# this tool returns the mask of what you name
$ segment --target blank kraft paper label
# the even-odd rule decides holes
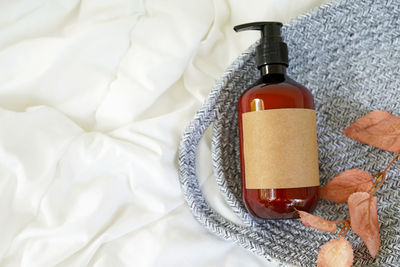
[[[244,162],[246,189],[293,188],[319,186],[318,153],[316,122],[316,115],[315,110],[307,109],[297,109],[275,109],[249,112],[242,114],[243,128]]]

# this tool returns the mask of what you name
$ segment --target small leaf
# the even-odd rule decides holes
[[[298,211],[301,220],[303,224],[309,227],[312,227],[321,231],[330,232],[336,232],[337,228],[337,224],[333,221],[329,221],[322,218],[303,211]]]
[[[367,247],[372,258],[375,258],[380,248],[379,224],[378,220],[377,209],[377,198],[372,196],[365,192],[356,192],[351,195],[348,200],[348,204],[350,216],[352,230],[363,240]]]
[[[362,117],[356,121],[343,131],[346,136],[353,139],[364,143],[370,145],[389,151],[394,152],[400,152],[400,120],[397,116],[393,115],[386,111],[376,110]]]
[[[348,198],[352,193],[357,192],[366,192],[370,190],[373,185],[372,180],[373,178],[371,174],[362,170],[356,169],[348,170],[341,173],[333,178],[325,185],[320,189],[320,197],[324,199],[333,201],[337,203],[342,203],[346,202]]]
[[[318,254],[317,263],[317,267],[348,267],[352,265],[353,261],[353,250],[350,243],[343,237],[339,237],[341,238],[331,240],[322,246]]]

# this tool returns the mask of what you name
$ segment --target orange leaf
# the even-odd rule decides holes
[[[350,243],[343,237],[339,237],[341,238],[331,240],[322,246],[318,254],[317,263],[317,267],[347,267],[352,265],[353,261],[353,250]]]
[[[372,258],[375,258],[380,248],[379,224],[378,220],[377,209],[377,198],[372,196],[368,193],[364,192],[356,192],[351,195],[348,200],[348,204],[350,216],[352,230],[363,240],[367,247]]]
[[[342,203],[346,202],[348,198],[352,193],[357,192],[366,192],[370,190],[373,185],[372,180],[373,178],[371,174],[362,170],[356,169],[348,170],[341,173],[333,178],[325,185],[320,189],[320,196],[321,198],[333,201],[337,203]]]
[[[343,131],[346,136],[353,139],[364,143],[370,145],[389,151],[394,152],[400,152],[400,120],[397,116],[393,115],[386,111],[376,110],[362,117],[356,121]]]
[[[333,221],[329,221],[322,218],[303,211],[298,211],[301,220],[303,224],[309,227],[312,227],[321,231],[330,232],[336,232],[337,228],[337,224]]]

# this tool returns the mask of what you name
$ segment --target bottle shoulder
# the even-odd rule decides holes
[[[296,93],[300,92],[304,94],[312,96],[310,91],[304,86],[289,78],[288,78],[283,81],[271,83],[265,82],[261,79],[259,80],[250,87],[243,92],[242,95],[249,95],[263,93],[267,94],[270,93],[292,93],[296,94]]]
[[[248,107],[251,102],[255,99],[262,99],[266,107],[273,108],[309,108],[314,109],[314,100],[312,95],[310,91],[304,86],[298,83],[287,77],[285,79],[278,82],[269,82],[261,79],[254,84],[254,85],[243,92],[239,99],[239,106],[243,106],[243,110],[248,110],[244,106]]]

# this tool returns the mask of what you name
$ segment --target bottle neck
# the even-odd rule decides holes
[[[267,65],[261,66],[260,70],[261,74],[261,78],[259,81],[263,83],[270,84],[281,83],[287,80],[286,71],[286,66],[284,65],[273,64],[275,65]]]
[[[262,76],[268,75],[271,74],[277,74],[286,75],[286,67],[287,66],[278,64],[275,64],[271,65],[267,65],[261,66],[260,71]]]

